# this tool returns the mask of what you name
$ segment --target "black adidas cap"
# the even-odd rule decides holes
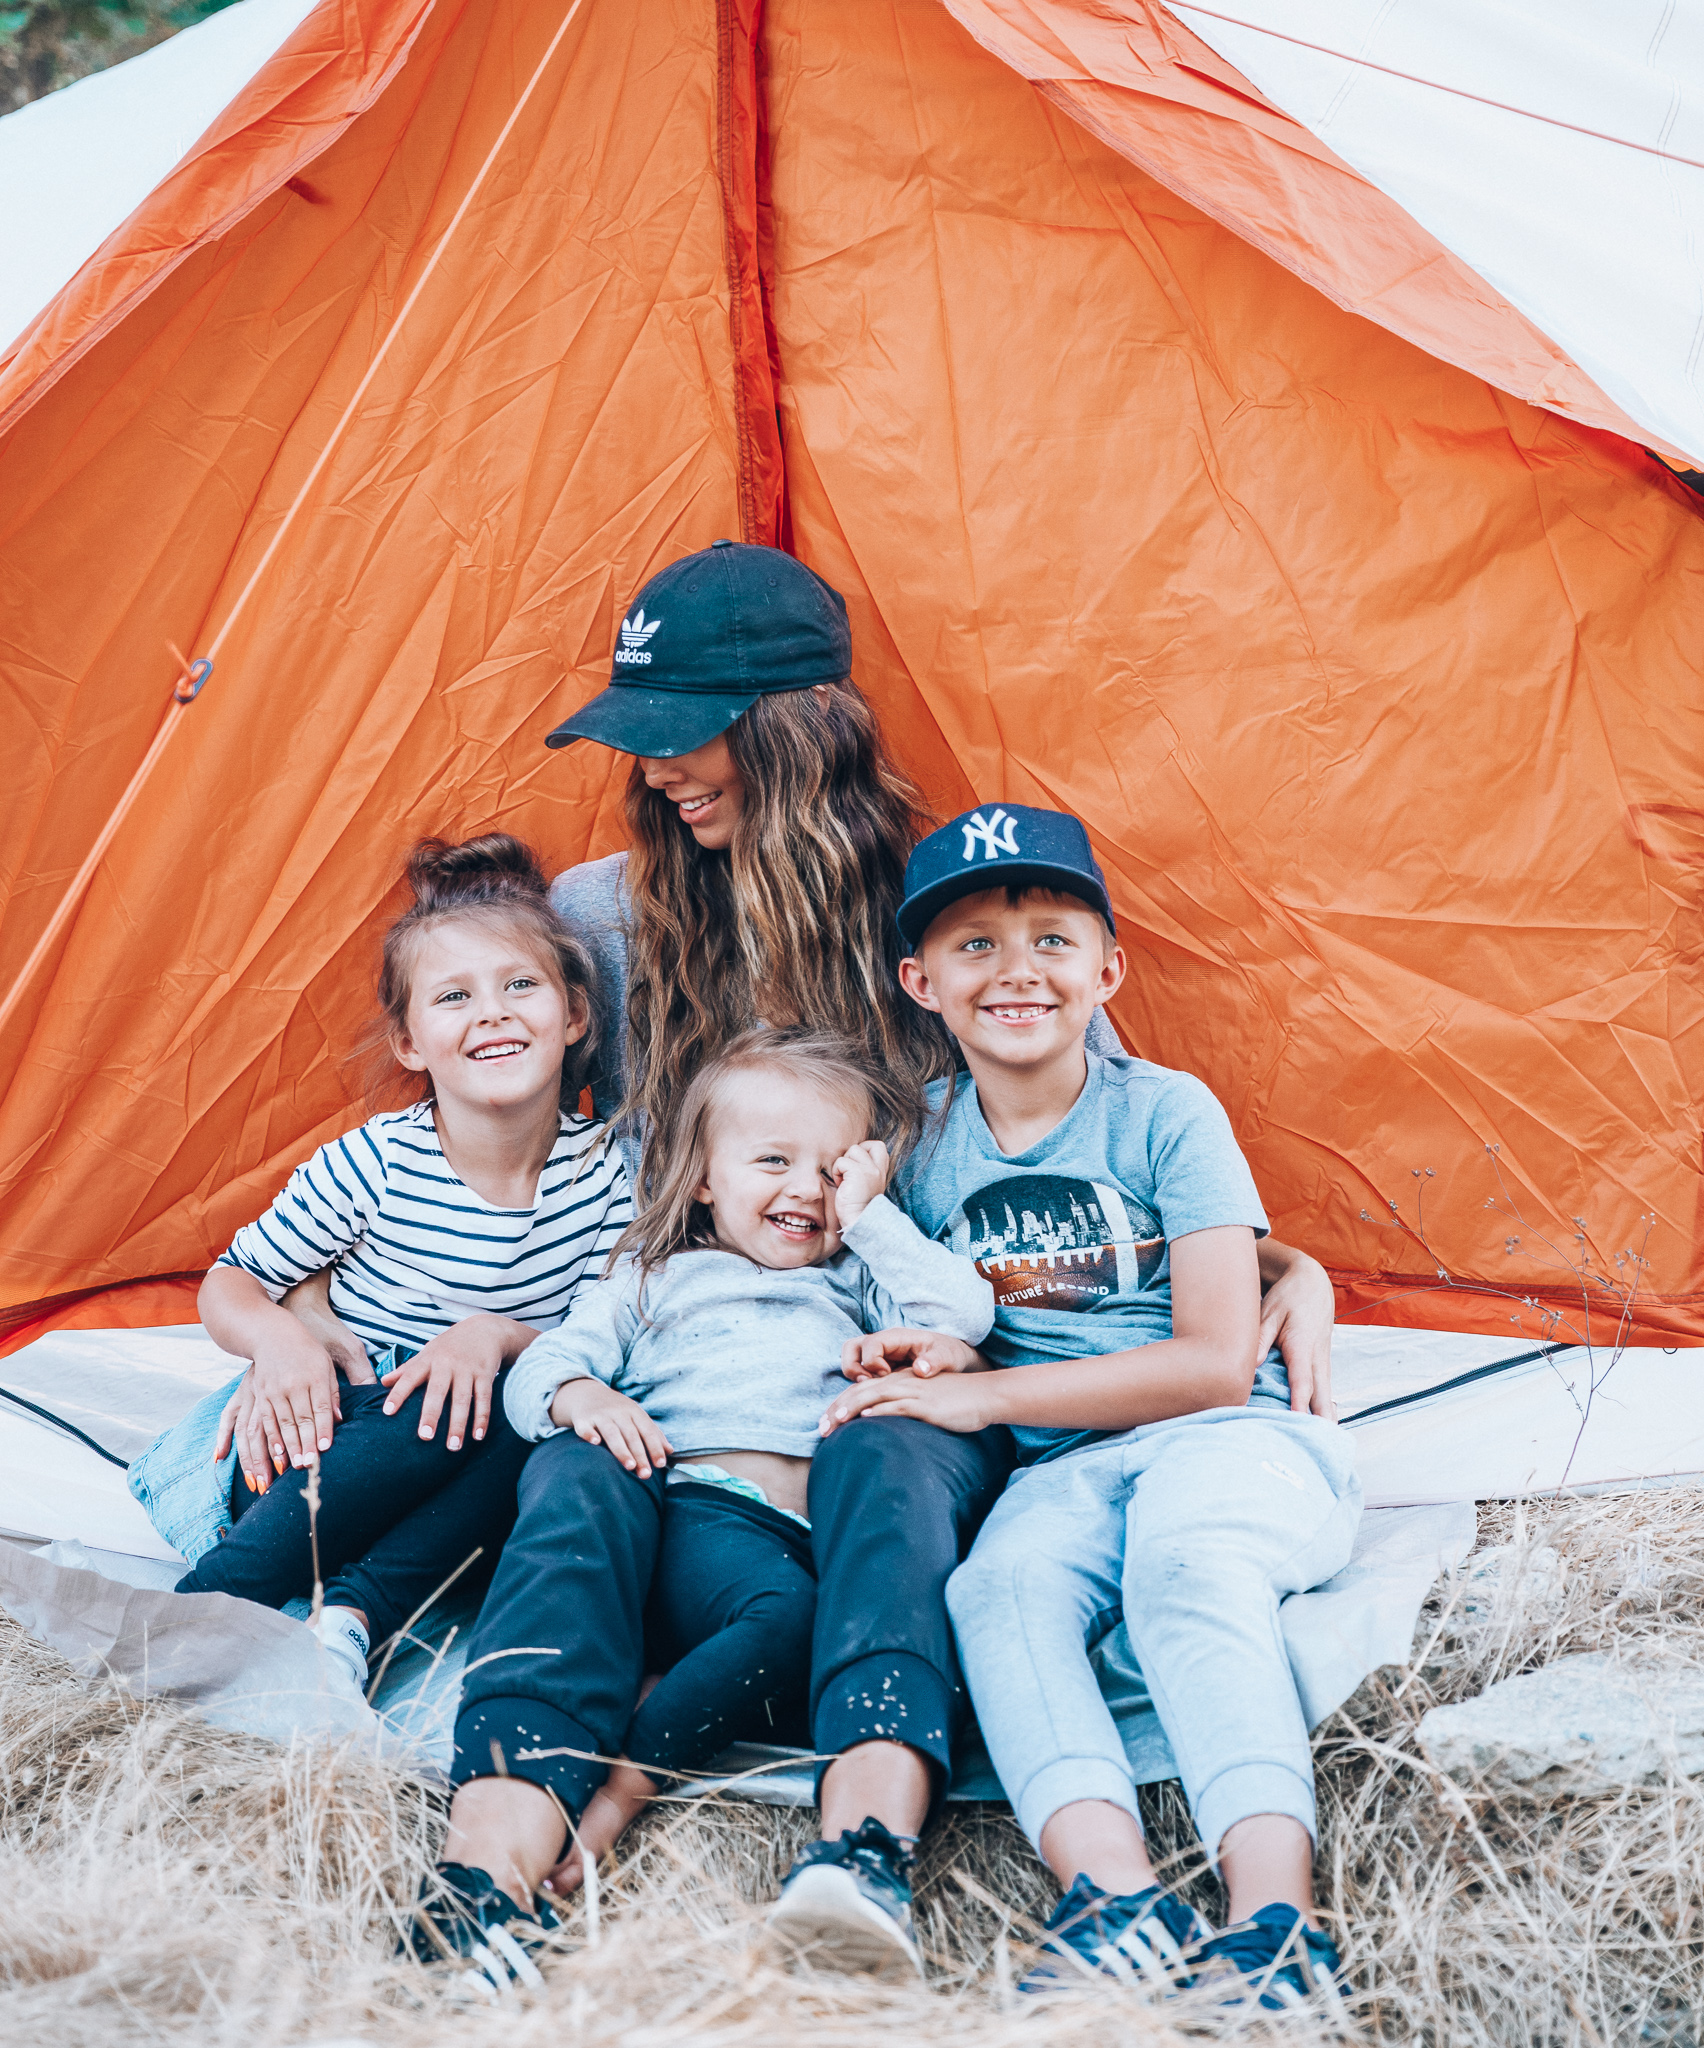
[[[987,805],[962,815],[920,841],[908,859],[897,922],[906,946],[914,952],[934,918],[954,901],[995,887],[1039,887],[1076,896],[1099,913],[1116,935],[1116,924],[1102,872],[1094,859],[1085,826],[1071,814],[1019,805]]]
[[[630,754],[667,759],[691,752],[721,734],[762,695],[843,680],[851,671],[851,643],[844,600],[823,579],[789,555],[766,547],[721,540],[660,570],[639,592],[619,629],[609,686],[547,735],[546,745],[558,749],[582,737]]]

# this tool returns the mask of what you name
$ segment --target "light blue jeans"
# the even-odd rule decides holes
[[[1316,1832],[1309,1736],[1279,1625],[1279,1601],[1327,1580],[1348,1562],[1362,1506],[1350,1439],[1336,1425],[1261,1398],[1144,1428],[1015,1473],[946,1593],[965,1675],[992,1761],[1032,1844],[1058,1809],[1075,1801],[1105,1800],[1138,1817],[1132,1770],[1088,1660],[1091,1647],[1122,1617],[1209,1854],[1237,1822],[1257,1814],[1286,1814]]]

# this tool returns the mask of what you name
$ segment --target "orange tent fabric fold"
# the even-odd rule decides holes
[[[1510,396],[1568,368],[1434,255],[1401,282],[1388,203],[1213,69],[1171,37],[1142,90],[1148,155],[1133,161],[1132,84],[1089,68],[1106,7],[1027,6],[1055,32],[1032,84],[932,0],[867,11],[816,0],[587,0],[498,164],[0,1052],[0,1305],[40,1316],[150,1320],[267,1200],[307,1149],[362,1113],[347,1061],[366,1011],[376,936],[413,836],[508,826],[560,865],[620,845],[622,763],[588,746],[547,753],[547,727],[601,684],[621,610],[655,567],[724,533],[783,539],[849,596],[858,676],[940,811],[999,796],[1075,808],[1107,865],[1133,967],[1115,1017],[1136,1051],[1201,1074],[1229,1106],[1280,1233],[1326,1260],[1346,1308],[1397,1321],[1533,1335],[1588,1302],[1599,1337],[1636,1276],[1641,1336],[1704,1339],[1698,1110],[1704,758],[1694,631],[1704,540],[1696,499],[1624,439]],[[197,652],[250,574],[566,11],[507,0],[351,0],[304,23],[286,80],[267,73],[34,329],[0,376],[0,611],[14,803],[0,820],[0,972],[16,973],[155,731],[176,673],[166,642]],[[1337,267],[1316,286],[1276,244],[1312,218]],[[1467,368],[1439,336],[1457,315],[1509,369]],[[1018,0],[953,9],[1010,25]]]

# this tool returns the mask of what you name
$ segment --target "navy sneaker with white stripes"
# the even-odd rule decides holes
[[[768,1935],[777,1946],[810,1963],[835,1970],[912,1978],[922,1973],[922,1960],[912,1932],[911,1854],[904,1842],[871,1816],[855,1831],[845,1830],[836,1842],[820,1841],[808,1845],[799,1853],[767,1918]]]
[[[398,1945],[426,1963],[463,1963],[470,1966],[460,1973],[465,1988],[488,1998],[502,1996],[518,1986],[541,1990],[544,1979],[529,1951],[561,1925],[557,1915],[543,1903],[537,1917],[528,1914],[507,1895],[483,1869],[450,1862],[439,1866],[426,1880],[414,1911],[412,1927]]]
[[[1076,1986],[1097,1975],[1135,1981],[1166,1994],[1190,1988],[1196,1958],[1214,1933],[1209,1923],[1181,1898],[1154,1887],[1130,1895],[1109,1894],[1080,1872],[1051,1915],[1045,1930],[1047,1953],[1022,1977],[1017,1988],[1021,1993],[1037,1994]]]
[[[1260,1908],[1251,1919],[1236,1924],[1213,1936],[1202,1952],[1196,1980],[1200,1986],[1216,1988],[1225,2006],[1252,2005],[1267,2010],[1287,2010],[1316,1999],[1339,2012],[1343,2003],[1338,1982],[1341,1966],[1339,1954],[1329,1937],[1309,1924],[1292,1906],[1275,1904]]]

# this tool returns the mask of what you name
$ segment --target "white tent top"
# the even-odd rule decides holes
[[[318,0],[238,0],[236,4],[136,57],[63,88],[0,119],[0,188],[7,200],[0,278],[0,349],[11,343],[174,166],[313,9]]]
[[[1548,335],[1633,419],[1704,464],[1704,4],[1690,0],[1288,0],[1210,0],[1210,10],[1176,3],[1170,10],[1273,101],[1409,213]]]

